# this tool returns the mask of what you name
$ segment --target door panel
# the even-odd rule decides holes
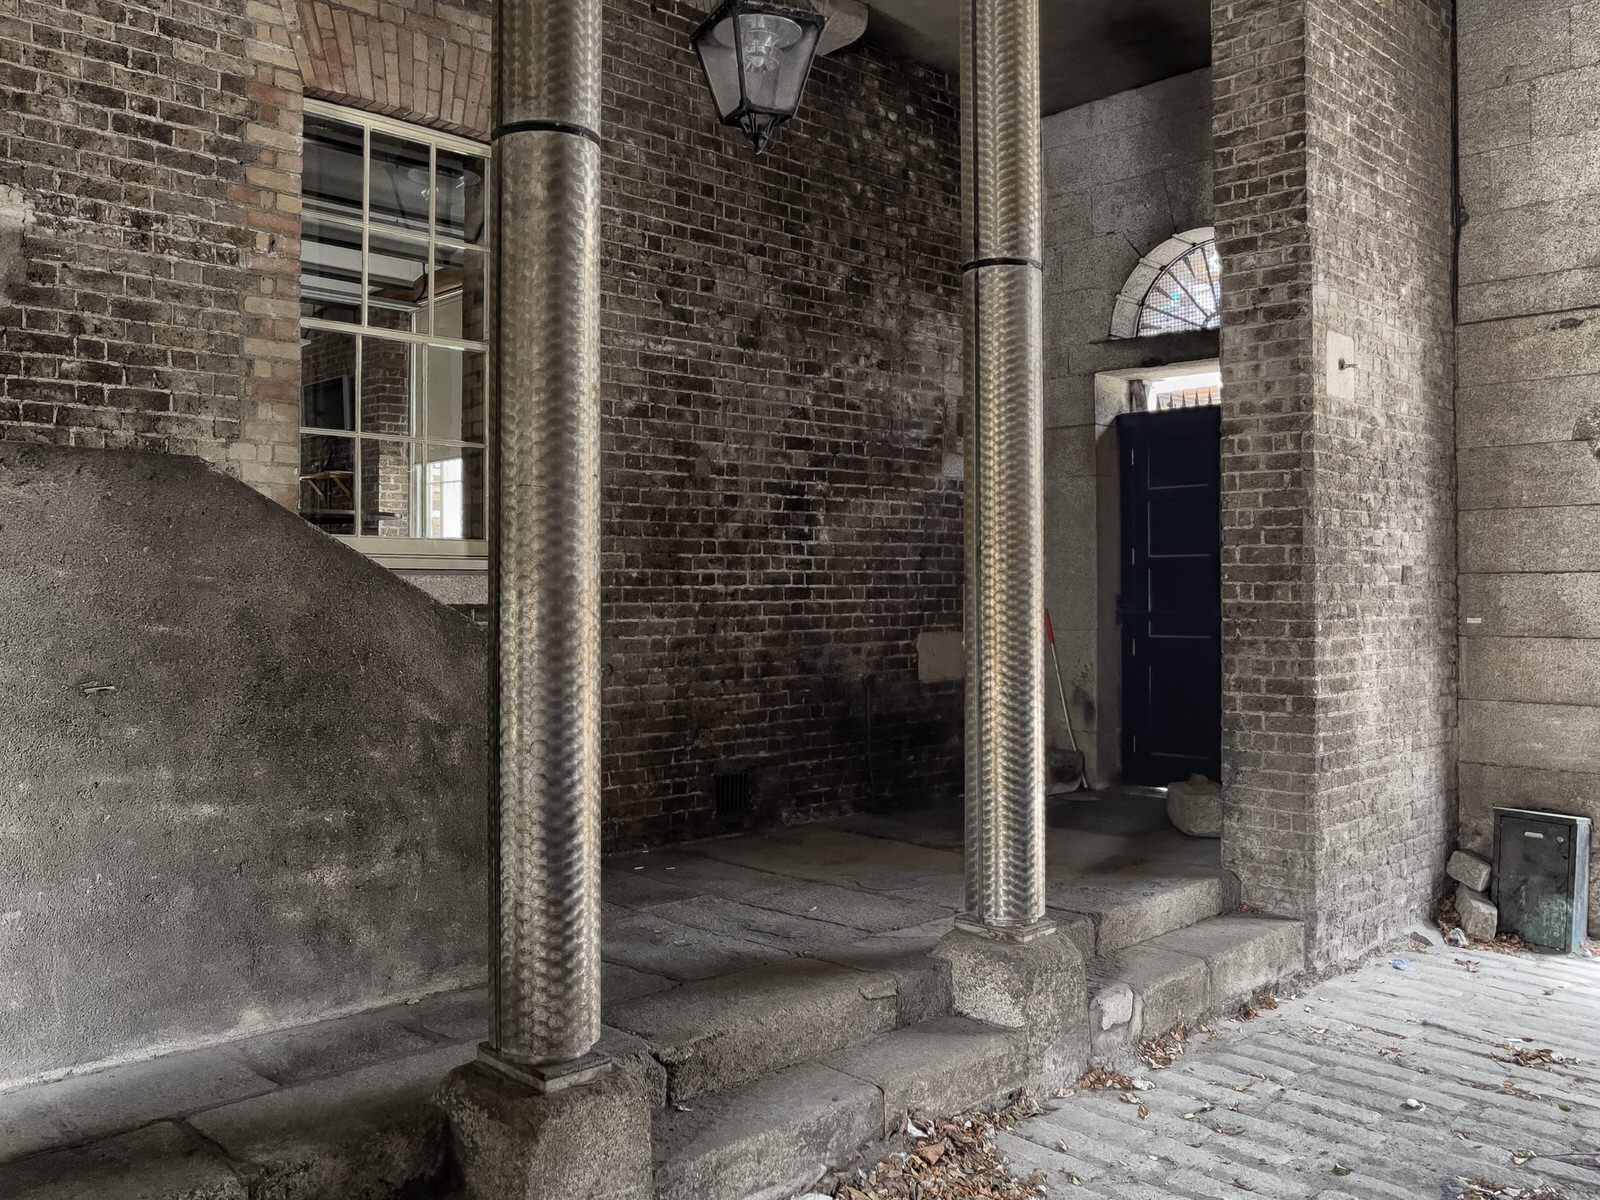
[[[1220,409],[1212,407],[1165,412],[1124,414],[1117,421],[1122,490],[1122,594],[1119,601],[1123,652],[1123,762],[1126,782],[1160,786],[1198,773],[1220,779]]]

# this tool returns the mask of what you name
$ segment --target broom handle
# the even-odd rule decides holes
[[[1060,666],[1053,626],[1048,608],[1044,611],[1046,627],[1047,639],[1049,643],[1065,721],[1073,752],[1078,753],[1079,749],[1071,719]]]

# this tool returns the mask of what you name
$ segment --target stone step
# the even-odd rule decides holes
[[[666,1099],[680,1106],[708,1093],[721,1092],[890,1032],[902,1026],[901,977],[894,970],[872,969],[867,958],[861,967],[816,959],[789,959],[687,984],[610,1007],[607,1022],[647,1043],[666,1072]],[[937,970],[931,962],[923,969],[930,974]]]
[[[1230,873],[1220,870],[1149,867],[1126,873],[1092,874],[1050,879],[1045,893],[1051,916],[1074,938],[1087,959],[1107,955],[1236,910],[1240,901],[1239,881]]]
[[[657,1114],[653,1131],[657,1200],[788,1200],[864,1145],[894,1132],[905,1113],[951,1114],[988,1104],[1023,1086],[1024,1066],[1021,1038],[971,1021],[944,1017],[891,1032],[869,1042],[685,1104],[674,1105]]]
[[[1305,971],[1304,926],[1296,921],[1237,914],[1214,917],[1090,960],[1087,965],[1090,995],[1089,1018],[1092,1053],[1096,1062],[1105,1062],[1136,1047],[1140,1039],[1167,1033],[1179,1023],[1195,1021],[1209,1013],[1222,1012]]]

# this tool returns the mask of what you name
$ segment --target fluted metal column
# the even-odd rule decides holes
[[[966,911],[957,924],[990,935],[1023,941],[1054,929],[1045,916],[1044,876],[1042,630],[1042,238],[1037,0],[959,0],[962,24],[963,247],[966,330],[965,442],[966,696]]]
[[[494,132],[496,333],[493,435],[497,449],[491,541],[491,587],[496,619],[492,637],[490,863],[493,1010],[487,1062],[545,1091],[595,1078],[608,1064],[591,1052],[600,1035],[599,770],[599,207],[602,0],[502,0],[498,7],[497,125]]]

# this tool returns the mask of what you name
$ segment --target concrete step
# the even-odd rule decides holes
[[[905,1113],[951,1114],[991,1103],[1022,1086],[1025,1066],[1020,1038],[962,1018],[942,1018],[891,1032],[866,1043],[658,1113],[654,1128],[657,1200],[788,1200],[861,1147],[894,1131]]]
[[[1232,1008],[1263,990],[1273,988],[1305,971],[1304,927],[1300,922],[1259,916],[1233,915],[1214,917],[1090,960],[1087,965],[1090,995],[1089,1020],[1093,1060],[1104,1063],[1136,1047],[1140,1039],[1167,1033],[1178,1024]]]

